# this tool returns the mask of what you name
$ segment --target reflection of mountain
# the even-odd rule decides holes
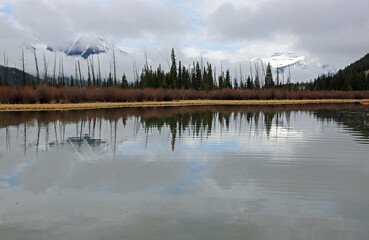
[[[6,147],[10,149],[11,132],[9,130],[9,125],[18,125],[18,129],[22,129],[24,137],[24,152],[27,153],[28,142],[34,141],[32,145],[36,145],[36,152],[46,146],[40,143],[46,138],[48,148],[69,145],[76,148],[87,146],[95,150],[101,147],[107,151],[111,150],[115,153],[120,143],[119,138],[120,134],[125,131],[127,121],[131,119],[136,136],[142,126],[148,143],[150,134],[156,129],[159,133],[164,129],[169,130],[171,150],[175,150],[176,141],[186,134],[199,139],[208,138],[214,134],[217,126],[223,131],[229,131],[230,123],[238,124],[238,132],[252,125],[254,136],[265,134],[269,139],[272,129],[281,129],[285,122],[290,123],[290,112],[297,109],[314,111],[318,119],[332,119],[360,133],[362,137],[368,139],[368,123],[367,108],[360,105],[307,105],[305,106],[276,106],[272,107],[260,106],[188,107],[144,109],[125,109],[67,112],[9,113],[0,113],[0,124],[6,128]],[[66,136],[66,127],[75,124],[75,131],[73,135]],[[106,140],[102,140],[102,135],[108,133],[111,137],[105,136]],[[29,133],[32,128],[36,130],[36,135]],[[350,111],[343,110],[349,107]]]
[[[83,135],[85,136],[74,137],[70,137],[64,142],[67,143],[68,143],[74,146],[77,146],[81,147],[82,143],[84,145],[87,145],[91,147],[98,147],[106,143],[106,140],[98,139],[93,138],[87,134]],[[49,143],[50,146],[55,146],[57,143],[54,141]]]

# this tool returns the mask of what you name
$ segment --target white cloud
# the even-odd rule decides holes
[[[146,52],[153,67],[157,67],[159,61],[164,68],[172,46],[176,49],[177,58],[187,64],[201,56],[217,65],[222,61],[230,66],[239,63],[244,63],[254,57],[270,57],[273,53],[285,51],[305,55],[308,62],[317,62],[343,67],[369,52],[369,21],[367,17],[368,1],[354,0],[349,2],[342,0],[311,1],[271,0],[235,0],[231,1],[221,0],[178,0],[146,0],[136,1],[122,0],[82,0],[78,1],[70,0],[20,0],[4,1],[0,0],[0,6],[8,5],[12,12],[11,17],[1,13],[0,31],[7,34],[0,35],[0,51],[5,51],[13,57],[12,62],[19,62],[19,48],[24,42],[27,35],[32,35],[52,46],[64,46],[70,39],[74,32],[83,32],[94,33],[120,46],[134,57],[139,66],[144,62],[144,53]],[[308,80],[316,76],[316,71],[302,75],[300,80]],[[131,58],[125,62],[124,71],[130,71]]]

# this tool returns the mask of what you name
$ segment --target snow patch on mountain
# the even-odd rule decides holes
[[[296,81],[305,82],[313,79],[311,78],[323,74],[335,74],[336,70],[334,66],[327,64],[321,63],[319,60],[311,58],[307,58],[304,56],[299,56],[294,53],[288,52],[277,52],[270,57],[264,58],[253,58],[251,61],[259,71],[266,68],[266,66],[269,62],[273,69],[276,69],[278,73],[283,74],[287,71],[289,75],[292,74],[292,81]]]
[[[120,49],[115,47],[113,44],[95,34],[91,33],[75,33],[69,42],[65,44],[65,46],[60,48],[49,46],[46,48],[50,51],[59,51],[63,52],[69,56],[80,56],[86,59],[91,55],[103,53],[107,53],[113,49],[113,48],[120,53],[127,54],[127,53]]]
[[[292,53],[283,52],[281,53],[276,53],[271,56],[272,57],[266,58],[256,58],[252,59],[252,61],[257,62],[263,62],[261,63],[266,64],[270,63],[271,67],[273,68],[277,68],[282,71],[286,68],[292,66],[300,65],[301,66],[306,66],[305,60],[305,56],[296,56],[296,54]]]

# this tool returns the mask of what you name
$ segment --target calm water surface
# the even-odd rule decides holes
[[[0,239],[224,239],[261,239],[265,240],[314,239],[369,239],[369,108],[357,105],[274,107],[196,107],[86,111],[45,113],[0,113]]]

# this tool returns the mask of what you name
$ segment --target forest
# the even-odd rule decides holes
[[[125,73],[119,80],[116,73],[115,53],[113,49],[113,63],[108,78],[102,78],[99,59],[96,67],[92,59],[87,59],[87,79],[81,74],[81,64],[78,60],[75,65],[75,74],[68,77],[64,75],[63,62],[59,63],[58,72],[55,57],[53,72],[49,74],[44,54],[44,72],[40,73],[39,65],[36,53],[34,52],[35,65],[37,74],[33,77],[24,71],[24,53],[22,49],[22,70],[7,67],[7,60],[4,55],[4,66],[0,66],[0,103],[69,103],[92,102],[155,101],[163,101],[201,99],[238,100],[259,99],[324,99],[333,98],[338,99],[349,98],[356,99],[369,98],[369,92],[363,90],[369,90],[369,54],[334,75],[323,75],[307,83],[292,83],[289,76],[285,85],[280,82],[278,73],[274,81],[271,65],[268,63],[264,71],[264,65],[260,68],[255,66],[254,74],[250,63],[250,75],[244,77],[240,68],[239,75],[232,78],[230,70],[221,68],[218,76],[216,69],[209,62],[197,61],[185,67],[181,61],[177,61],[174,49],[171,49],[171,63],[168,63],[169,71],[164,71],[160,63],[156,70],[148,64],[147,58],[144,66],[140,72],[134,63],[133,67],[134,79],[129,82]]]

